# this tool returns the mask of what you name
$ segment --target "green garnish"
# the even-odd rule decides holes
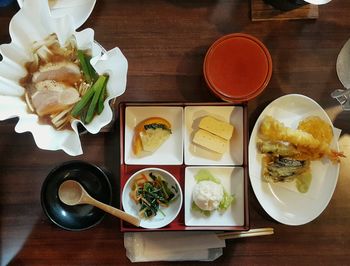
[[[207,210],[203,210],[196,205],[195,202],[192,202],[191,210],[192,209],[194,211],[200,212],[202,214],[208,217],[212,214],[212,212]]]
[[[106,93],[107,86],[106,85],[108,80],[108,76],[107,75],[107,80],[105,82],[105,86],[102,87],[104,88],[102,88],[98,102],[97,109],[97,114],[101,114],[104,108],[104,102],[107,96]]]
[[[235,202],[235,198],[234,195],[231,195],[227,193],[225,189],[224,188],[224,193],[223,198],[220,203],[218,209],[221,211],[226,211],[229,207],[229,206]]]
[[[92,83],[98,78],[98,75],[95,70],[90,63],[90,61],[91,57],[90,57],[84,53],[85,52],[81,50],[77,50],[77,55],[81,65],[85,80],[89,83],[91,84]]]
[[[308,190],[310,186],[312,178],[312,175],[310,171],[308,171],[296,177],[296,186],[299,192],[302,193],[306,193]]]
[[[151,129],[156,129],[158,128],[169,131],[171,133],[172,133],[170,127],[169,129],[166,125],[159,123],[151,123],[153,124],[148,124],[144,125],[144,129],[146,130]]]
[[[106,84],[108,78],[102,75],[103,76],[100,76],[96,83],[97,83],[99,80],[101,84],[102,85],[98,84],[100,86],[96,86],[95,90],[94,95],[91,102],[87,112],[85,123],[87,124],[91,122],[94,116],[95,112],[97,113],[96,106],[99,99],[102,91]]]
[[[90,63],[91,57],[81,50],[77,50],[77,56],[80,62],[80,63],[85,81],[86,82],[92,85],[82,97],[80,101],[75,105],[71,112],[71,116],[78,118],[85,124],[89,124],[92,120],[95,114],[101,114],[104,108],[104,101],[106,98],[106,86],[108,79],[108,75],[101,75],[99,76],[93,67]]]
[[[76,104],[72,110],[71,115],[75,117],[79,117],[80,115],[80,118],[83,122],[87,124],[91,122],[94,116],[98,111],[96,108],[97,103],[99,100],[102,92],[106,86],[107,80],[108,80],[108,76],[101,75],[97,80],[84,95],[80,101]],[[84,114],[84,113],[86,113],[86,118]],[[86,110],[83,109],[88,109]]]
[[[215,183],[219,184],[221,183],[219,179],[215,178],[209,171],[205,170],[201,169],[203,170],[199,170],[197,174],[196,174],[194,178],[195,178],[196,182],[198,183],[202,181],[211,181]]]

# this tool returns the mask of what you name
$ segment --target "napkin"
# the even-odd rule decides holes
[[[220,240],[214,232],[190,232],[146,232],[124,233],[124,245],[126,249],[126,254],[131,262],[163,261],[213,261],[223,254],[223,247],[225,247],[225,240]]]

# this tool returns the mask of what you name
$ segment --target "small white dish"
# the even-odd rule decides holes
[[[313,100],[303,95],[293,94],[280,97],[268,105],[258,118],[251,135],[249,145],[249,174],[252,187],[257,198],[264,210],[274,219],[286,225],[301,225],[310,222],[319,216],[327,206],[332,196],[337,183],[339,171],[339,164],[332,163],[327,159],[323,159],[311,162],[312,181],[308,192],[304,193],[298,192],[294,182],[282,183],[268,183],[263,181],[261,177],[261,155],[256,148],[257,135],[261,120],[267,115],[272,116],[289,127],[296,128],[300,120],[308,116],[313,115],[318,116],[332,125],[332,123],[325,111]],[[335,135],[331,144],[332,148],[339,152],[337,140],[339,136],[335,130]]]
[[[184,198],[185,220],[185,226],[244,226],[244,169],[241,167],[218,167],[210,166],[206,167],[202,167],[186,167],[185,172],[185,194]],[[209,217],[197,211],[192,209],[192,191],[197,182],[196,183],[195,177],[199,170],[208,170],[215,178],[219,179],[227,193],[234,196],[235,200],[226,211],[222,212],[217,211],[213,211]]]
[[[125,126],[124,159],[126,164],[135,165],[181,165],[183,162],[183,108],[174,106],[127,106],[125,112]],[[132,150],[132,142],[134,134],[134,129],[138,123],[150,117],[161,117],[167,120],[171,125],[172,134],[170,136],[154,153],[141,157],[135,156]]]
[[[139,216],[139,206],[132,200],[130,196],[131,186],[134,180],[139,174],[143,173],[147,174],[151,172],[159,174],[163,177],[168,184],[169,188],[176,187],[178,191],[177,195],[177,199],[173,202],[167,207],[159,207],[164,214],[158,211],[157,215],[153,217],[147,219],[145,218],[141,219],[140,226],[144,228],[154,229],[163,227],[171,223],[178,215],[181,209],[183,200],[183,196],[182,192],[181,187],[177,180],[173,175],[166,171],[162,169],[158,168],[146,168],[138,171],[131,176],[127,181],[123,189],[122,196],[122,204],[124,211],[137,217]]]
[[[185,106],[185,119],[184,124],[185,131],[184,135],[185,163],[187,165],[243,165],[243,159],[243,107],[239,106]],[[192,142],[193,136],[198,127],[199,122],[201,118],[208,115],[212,116],[215,118],[234,125],[234,132],[229,144],[229,151],[220,156],[216,153],[208,150],[197,145]]]

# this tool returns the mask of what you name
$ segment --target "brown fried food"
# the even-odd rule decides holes
[[[299,146],[297,149],[299,152],[299,154],[293,157],[294,159],[301,160],[317,160],[322,158],[325,154],[316,149],[311,149]],[[335,155],[334,157],[330,158],[331,160],[336,161],[338,160]]]
[[[291,128],[287,127],[282,123],[275,119],[271,116],[266,116],[261,123],[259,132],[262,139],[274,141],[285,141],[297,146],[301,146],[311,148],[318,148],[321,142],[316,139],[310,134],[306,132],[299,130],[295,130]]]
[[[310,116],[299,122],[298,129],[311,134],[313,137],[321,142],[325,142],[328,144],[330,144],[333,138],[333,133],[332,126],[328,124],[328,123],[317,116]]]
[[[340,157],[344,157],[343,153],[336,152],[329,147],[329,144],[324,141],[321,141],[315,138],[312,134],[296,129],[292,129],[286,126],[282,123],[270,116],[266,116],[261,123],[259,132],[260,136],[263,140],[280,141],[288,142],[296,146],[297,149],[302,152],[306,155],[311,155],[311,158],[304,158],[307,159],[318,159],[324,156],[326,156],[333,161],[338,162]]]
[[[304,161],[283,157],[276,157],[268,155],[264,155],[262,158],[262,167],[263,177],[265,181],[270,182],[290,182],[294,180],[298,176],[310,170],[310,161]]]
[[[300,155],[300,153],[292,144],[288,143],[269,141],[263,141],[259,140],[257,143],[257,147],[260,152],[264,154],[269,154],[275,156],[281,156],[293,158]]]

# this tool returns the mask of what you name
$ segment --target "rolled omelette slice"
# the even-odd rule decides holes
[[[200,120],[199,127],[200,128],[204,130],[208,131],[211,133],[227,140],[230,140],[234,131],[234,126],[229,123],[219,120],[211,116],[205,116]]]
[[[193,138],[193,142],[210,150],[221,154],[225,153],[228,149],[228,145],[229,141],[223,138],[213,134],[205,130],[201,129],[199,129],[195,134]]]

